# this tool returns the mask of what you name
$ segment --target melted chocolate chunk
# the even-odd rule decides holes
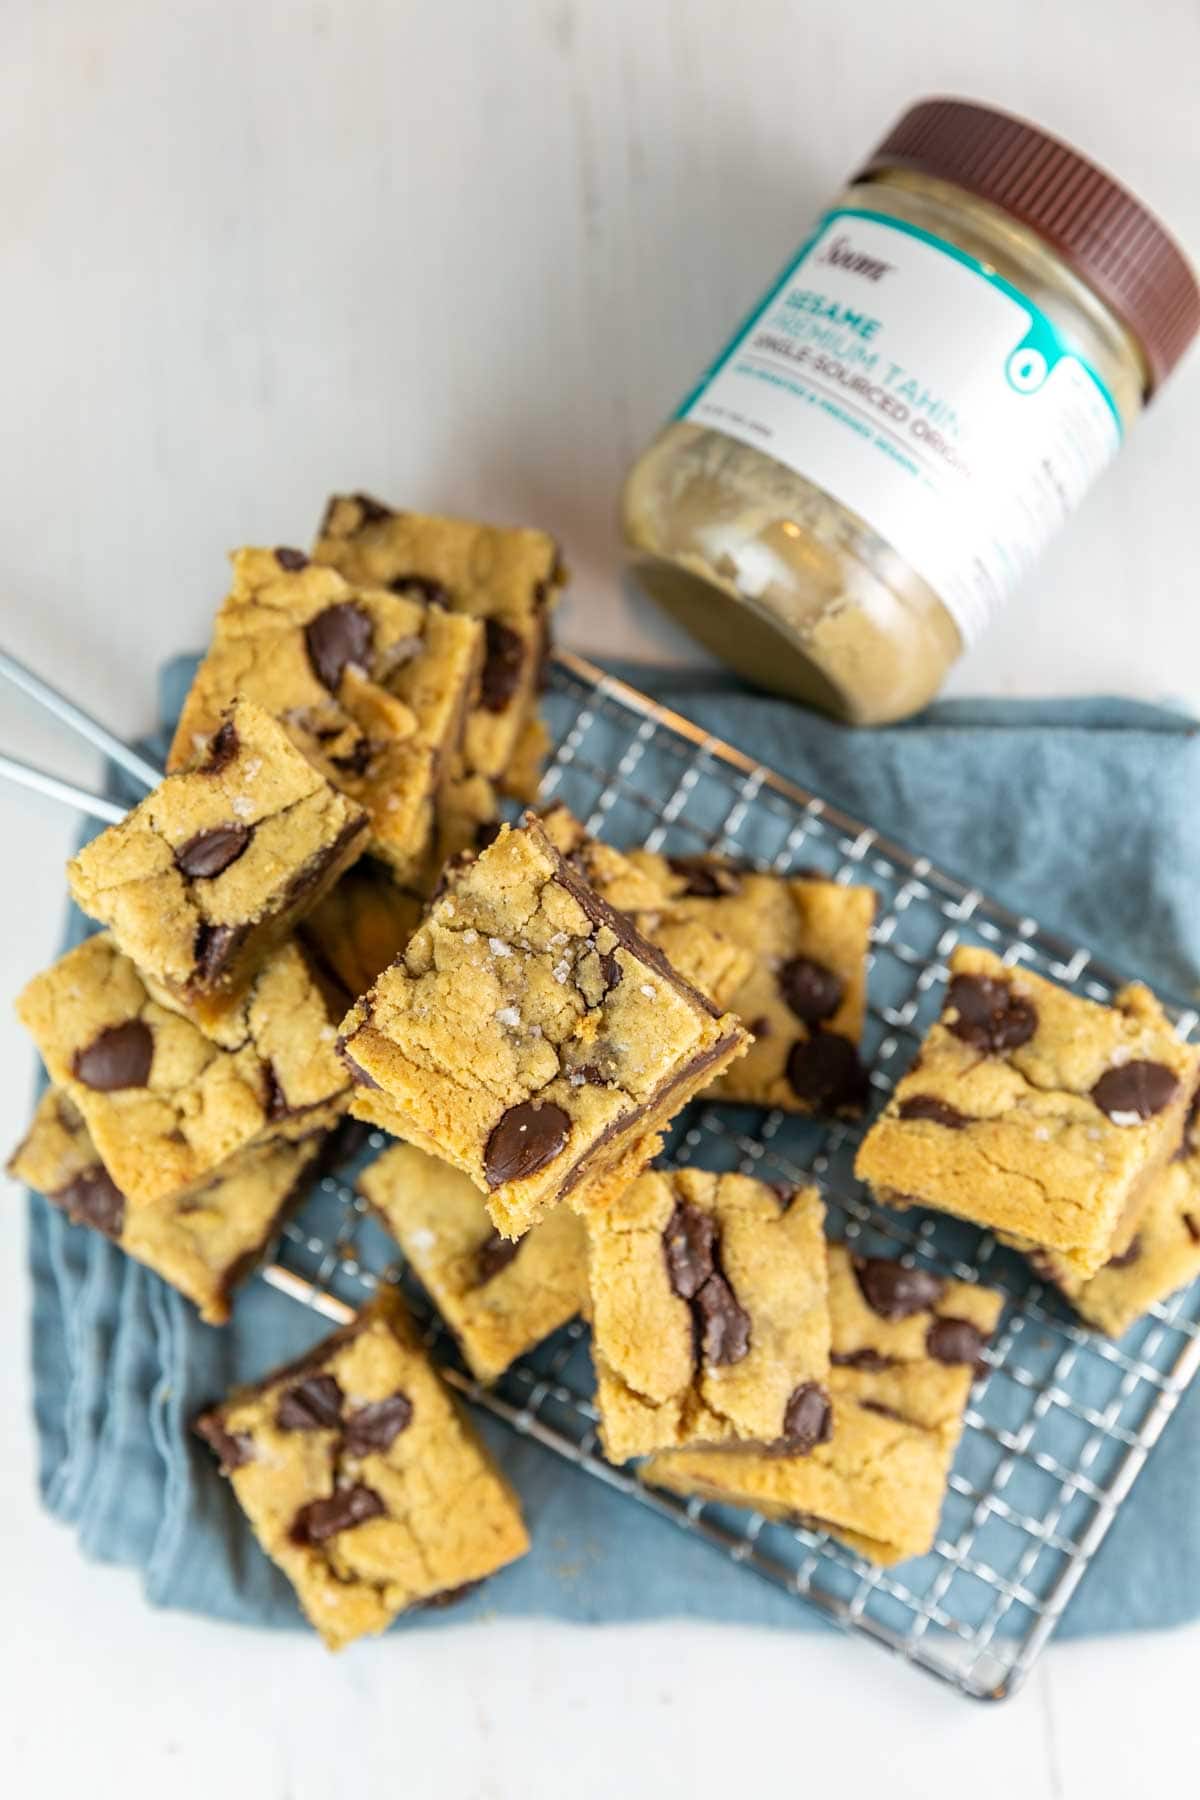
[[[843,1353],[831,1352],[830,1361],[834,1367],[844,1367],[869,1372],[882,1372],[895,1366],[895,1359],[867,1346],[856,1351]]]
[[[337,1047],[340,1058],[355,1084],[373,1090],[382,1091],[381,1084],[376,1080],[350,1056],[343,1041],[339,1041]]]
[[[1027,1043],[1037,1029],[1037,1011],[1029,1000],[1014,993],[1009,982],[984,976],[956,975],[951,979],[946,1006],[958,1015],[947,1026],[960,1040],[987,1054],[999,1054]]]
[[[838,1034],[817,1029],[809,1038],[796,1042],[789,1052],[786,1068],[788,1082],[797,1098],[817,1111],[828,1113],[844,1109],[861,1108],[867,1096],[867,1077],[854,1044]]]
[[[1104,1266],[1110,1269],[1121,1269],[1131,1266],[1139,1260],[1142,1249],[1140,1237],[1136,1234],[1125,1251],[1110,1258]]]
[[[373,636],[372,619],[361,606],[351,601],[332,605],[313,617],[305,628],[305,642],[311,666],[319,681],[332,693],[336,692],[346,667],[352,663],[364,670],[369,668]]]
[[[853,1266],[861,1293],[868,1306],[879,1316],[889,1321],[899,1321],[932,1307],[943,1293],[944,1283],[939,1277],[924,1269],[907,1267],[897,1262],[885,1259],[855,1257]]]
[[[280,1400],[276,1415],[276,1424],[282,1431],[309,1431],[338,1428],[341,1423],[344,1398],[340,1385],[333,1375],[317,1374],[303,1378],[285,1391]]]
[[[780,992],[789,1009],[806,1024],[816,1025],[832,1017],[841,1005],[846,986],[839,975],[815,959],[797,955],[785,962],[778,971],[777,980]]]
[[[601,976],[605,984],[605,993],[611,992],[622,981],[622,970],[614,950],[606,953],[599,953],[599,963]]]
[[[898,1110],[899,1119],[906,1121],[918,1120],[930,1122],[951,1130],[961,1130],[970,1122],[970,1118],[948,1103],[932,1095],[924,1094],[914,1094],[901,1101]]]
[[[226,1475],[254,1460],[254,1442],[248,1433],[227,1432],[218,1414],[209,1414],[196,1420],[193,1429],[210,1446],[220,1459],[221,1472]]]
[[[985,1366],[981,1357],[985,1341],[983,1333],[970,1321],[952,1317],[939,1317],[932,1322],[926,1334],[925,1344],[928,1356],[941,1363],[951,1365],[969,1365],[981,1372]]]
[[[785,1409],[782,1435],[788,1451],[796,1454],[807,1455],[818,1445],[830,1441],[833,1434],[833,1415],[831,1401],[825,1389],[814,1380],[799,1384],[790,1396]]]
[[[484,1154],[485,1176],[490,1188],[494,1189],[505,1183],[523,1179],[541,1170],[560,1153],[570,1134],[570,1118],[564,1110],[553,1102],[526,1101],[508,1109],[501,1117],[488,1138]]]
[[[704,1283],[715,1273],[716,1224],[711,1216],[682,1198],[677,1203],[663,1235],[664,1251],[671,1288],[676,1295],[687,1301],[694,1300]]]
[[[413,572],[406,572],[395,577],[388,584],[391,591],[399,595],[416,595],[429,604],[447,605],[451,597],[446,585],[435,579]]]
[[[1155,1061],[1133,1060],[1107,1070],[1091,1089],[1091,1098],[1100,1110],[1116,1123],[1147,1120],[1162,1111],[1175,1099],[1179,1089],[1178,1079],[1168,1067]]]
[[[1200,1244],[1200,1218],[1190,1213],[1182,1213],[1182,1221],[1187,1232],[1193,1243]]]
[[[781,1211],[787,1213],[798,1191],[797,1184],[785,1181],[772,1181],[764,1184],[771,1190],[779,1204]]]
[[[51,1197],[74,1221],[83,1222],[113,1239],[118,1239],[123,1228],[125,1203],[124,1197],[102,1164],[98,1163],[81,1171],[65,1186]]]
[[[193,836],[175,850],[174,859],[179,870],[190,879],[210,879],[218,875],[237,861],[247,848],[253,835],[253,828],[239,824],[229,824],[212,828]]]
[[[357,1457],[386,1451],[392,1443],[411,1423],[414,1412],[413,1402],[404,1392],[398,1391],[388,1397],[366,1404],[348,1417],[345,1424],[344,1447],[348,1454]]]
[[[1191,1098],[1185,1117],[1180,1141],[1172,1160],[1185,1160],[1191,1153],[1193,1146],[1192,1142],[1200,1112],[1200,1089]]]
[[[507,1240],[494,1230],[479,1247],[476,1258],[476,1281],[479,1286],[484,1286],[510,1264],[519,1252],[522,1240]]]
[[[248,934],[248,926],[227,924],[216,925],[203,921],[197,928],[193,946],[193,954],[195,961],[195,978],[207,983],[214,981],[227,969]]]
[[[367,494],[361,492],[353,494],[352,499],[357,503],[360,513],[360,524],[380,523],[392,516],[392,509]]]
[[[376,745],[369,737],[361,736],[347,753],[330,758],[331,764],[345,774],[360,777],[366,773],[376,752]]]
[[[446,1589],[432,1595],[418,1603],[419,1610],[439,1610],[456,1605],[468,1598],[482,1585],[482,1580],[473,1580],[450,1589]]]
[[[766,1039],[772,1035],[772,1028],[770,1018],[765,1015],[760,1015],[746,1025],[746,1029],[754,1039]]]
[[[501,713],[512,699],[519,686],[525,657],[525,644],[518,633],[498,619],[488,618],[485,622],[485,659],[480,684],[480,702],[485,709],[493,713]]]
[[[225,720],[209,741],[203,761],[200,765],[198,772],[209,775],[220,774],[236,756],[240,747],[239,735],[231,720]]]
[[[153,1061],[154,1037],[150,1027],[142,1021],[134,1019],[105,1029],[87,1046],[76,1052],[72,1065],[75,1078],[94,1091],[109,1092],[146,1086]]]
[[[316,1546],[339,1534],[385,1514],[386,1510],[383,1500],[374,1490],[360,1483],[336,1490],[330,1497],[312,1502],[301,1508],[296,1515],[290,1531],[292,1542],[303,1547]]]
[[[748,1314],[739,1304],[726,1278],[717,1271],[700,1288],[692,1303],[700,1330],[700,1347],[703,1360],[710,1366],[732,1365],[743,1359],[750,1349],[751,1322]]]
[[[306,553],[298,549],[289,547],[276,547],[275,552],[276,559],[281,568],[288,572],[299,572],[308,566],[309,558]]]
[[[683,895],[689,897],[716,898],[734,895],[742,890],[741,872],[734,867],[715,858],[676,856],[667,858],[670,869],[684,880]]]

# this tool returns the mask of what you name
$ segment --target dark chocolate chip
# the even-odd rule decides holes
[[[503,1238],[494,1229],[478,1249],[476,1260],[476,1284],[482,1286],[489,1282],[513,1261],[520,1249],[522,1240],[513,1241]]]
[[[1182,1216],[1182,1221],[1187,1232],[1193,1243],[1200,1244],[1200,1218],[1190,1213],[1184,1212]]]
[[[141,1020],[135,1019],[105,1029],[87,1046],[76,1052],[72,1065],[75,1078],[94,1091],[107,1092],[146,1086],[153,1061],[154,1037],[150,1027]]]
[[[797,1041],[790,1050],[786,1066],[787,1079],[796,1097],[817,1111],[826,1112],[863,1107],[867,1093],[866,1074],[854,1045],[839,1034],[817,1029],[809,1038]]]
[[[572,1067],[570,1071],[571,1076],[577,1077],[587,1085],[602,1086],[608,1086],[615,1077],[612,1073],[607,1073],[598,1063],[592,1062]]]
[[[970,1321],[952,1317],[939,1317],[932,1322],[926,1334],[925,1344],[928,1355],[940,1363],[952,1365],[966,1364],[980,1370],[984,1367],[982,1353],[986,1341],[982,1332]]]
[[[833,1413],[829,1396],[823,1387],[813,1380],[799,1385],[790,1396],[785,1409],[782,1435],[789,1451],[806,1456],[817,1445],[830,1441],[833,1434]]]
[[[728,1282],[721,1273],[715,1271],[698,1291],[692,1303],[700,1328],[700,1346],[703,1359],[710,1366],[729,1365],[739,1362],[747,1355],[750,1347],[751,1322],[748,1314],[739,1304]]]
[[[913,1423],[902,1412],[879,1401],[870,1399],[863,1399],[859,1403],[863,1409],[896,1422],[907,1424]]]
[[[841,1004],[846,986],[839,975],[815,959],[798,956],[787,960],[778,970],[777,981],[783,999],[793,1013],[805,1023],[814,1025],[833,1017]]]
[[[306,553],[298,549],[289,547],[277,547],[275,551],[276,560],[285,571],[292,572],[299,572],[308,566],[309,559]]]
[[[123,1228],[125,1203],[124,1197],[102,1164],[97,1163],[81,1171],[65,1186],[51,1197],[73,1220],[84,1223],[114,1239],[118,1239]]]
[[[204,982],[213,982],[229,966],[248,934],[248,926],[228,924],[216,925],[203,921],[197,928],[193,948],[193,953],[197,978]]]
[[[449,1589],[441,1590],[418,1603],[419,1610],[439,1610],[456,1605],[470,1597],[482,1584],[482,1580],[474,1580]]]
[[[373,634],[372,620],[367,612],[355,602],[349,601],[327,607],[311,619],[305,630],[306,647],[311,665],[318,679],[331,692],[336,692],[346,666],[352,663],[365,670],[369,667]]]
[[[503,827],[503,821],[499,819],[494,819],[481,822],[476,829],[474,840],[475,849],[481,851],[491,845],[498,837]]]
[[[348,1417],[345,1424],[344,1447],[348,1454],[357,1457],[386,1451],[394,1440],[411,1424],[414,1411],[413,1403],[405,1392],[398,1391],[386,1398],[366,1404]]]
[[[969,1045],[987,1054],[999,1054],[1027,1043],[1037,1028],[1037,1011],[1029,1000],[1015,994],[1007,981],[983,976],[955,975],[950,983],[946,1006],[957,1014],[948,1024],[951,1032]]]
[[[830,1361],[833,1366],[844,1367],[867,1372],[882,1372],[895,1366],[895,1359],[868,1347],[851,1352],[831,1352]]]
[[[1110,1269],[1121,1269],[1131,1266],[1139,1260],[1142,1249],[1140,1237],[1136,1234],[1125,1251],[1110,1258],[1105,1266]]]
[[[945,1285],[939,1277],[922,1268],[910,1268],[891,1260],[876,1258],[854,1258],[854,1268],[859,1288],[868,1306],[879,1316],[890,1321],[899,1321],[932,1307],[941,1296]]]
[[[376,753],[376,745],[369,737],[361,736],[347,753],[330,758],[331,765],[345,774],[360,777],[367,772]]]
[[[1173,1160],[1185,1160],[1192,1152],[1194,1135],[1200,1115],[1200,1089],[1191,1098],[1185,1117],[1179,1145],[1174,1153]]]
[[[1091,1097],[1099,1109],[1113,1120],[1131,1118],[1146,1120],[1158,1114],[1174,1100],[1179,1090],[1179,1082],[1173,1071],[1161,1063],[1144,1060],[1133,1060],[1106,1071],[1091,1089]]]
[[[669,1278],[673,1292],[682,1299],[692,1301],[715,1272],[716,1224],[710,1215],[681,1198],[677,1203],[663,1234],[663,1243]]]
[[[787,1213],[798,1190],[797,1184],[784,1181],[765,1182],[777,1200],[782,1211]]]
[[[207,1443],[220,1459],[221,1473],[228,1474],[254,1460],[254,1445],[251,1436],[247,1433],[227,1431],[218,1414],[208,1414],[196,1420],[193,1429]]]
[[[276,1423],[280,1430],[297,1431],[310,1431],[337,1428],[341,1423],[344,1398],[340,1385],[333,1375],[318,1374],[305,1377],[285,1391],[280,1400],[276,1416]]]
[[[199,772],[210,775],[220,774],[237,755],[240,747],[239,735],[231,720],[225,720],[209,741]]]
[[[251,827],[239,824],[229,824],[212,828],[193,836],[177,848],[174,854],[175,863],[182,873],[192,879],[209,879],[218,875],[233,864],[245,851],[254,835]]]
[[[413,572],[399,574],[388,583],[391,591],[399,595],[413,594],[430,604],[446,605],[450,599],[450,593],[444,584],[432,578]]]
[[[336,1490],[331,1496],[310,1503],[300,1509],[293,1522],[290,1534],[293,1543],[303,1547],[316,1546],[339,1534],[385,1514],[386,1510],[383,1500],[374,1490],[360,1483]]]
[[[351,496],[360,509],[360,524],[380,523],[392,516],[392,509],[368,495],[360,492]]]
[[[761,1015],[746,1025],[746,1029],[755,1040],[769,1038],[772,1034],[771,1020],[765,1015]]]
[[[525,657],[525,644],[520,635],[497,618],[488,618],[485,622],[485,659],[481,679],[480,694],[481,704],[490,712],[501,713],[512,699],[519,686]]]
[[[673,872],[684,879],[683,895],[689,897],[716,898],[734,895],[740,892],[742,885],[741,873],[734,867],[716,858],[676,856],[666,859]]]
[[[962,1130],[970,1121],[969,1117],[948,1103],[931,1094],[914,1094],[899,1103],[898,1115],[901,1120],[930,1122],[950,1130]]]
[[[485,1175],[490,1188],[529,1177],[548,1165],[560,1152],[568,1139],[571,1123],[568,1114],[554,1102],[526,1101],[510,1108],[503,1114],[489,1136],[484,1153]]]
[[[599,954],[599,961],[601,976],[605,984],[605,993],[611,992],[622,980],[622,970],[618,961],[615,951]]]

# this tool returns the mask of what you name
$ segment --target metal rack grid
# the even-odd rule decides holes
[[[852,1161],[863,1124],[819,1123],[749,1108],[696,1102],[683,1114],[668,1150],[674,1159],[794,1181],[816,1176],[825,1187],[831,1230],[870,1254],[905,1255],[964,1280],[982,1279],[1003,1289],[1008,1299],[986,1377],[974,1389],[935,1548],[929,1555],[885,1570],[825,1536],[721,1505],[679,1500],[643,1486],[635,1468],[614,1469],[599,1454],[586,1328],[575,1322],[520,1362],[493,1389],[481,1389],[463,1370],[450,1339],[343,1174],[330,1176],[283,1236],[266,1280],[339,1322],[380,1279],[399,1279],[427,1324],[430,1343],[456,1388],[514,1428],[824,1614],[976,1698],[999,1699],[1015,1693],[1053,1630],[1200,1360],[1200,1284],[1158,1307],[1116,1344],[1085,1331],[1024,1263],[985,1233],[943,1216],[887,1213],[872,1204],[852,1178]],[[559,652],[551,665],[546,711],[554,746],[542,793],[562,799],[599,837],[678,852],[717,851],[773,869],[811,866],[842,882],[867,882],[878,892],[865,1052],[877,1101],[883,1101],[940,1006],[948,953],[958,942],[976,942],[1096,1000],[1112,998],[1121,977],[993,901],[573,655]],[[1173,1008],[1181,1034],[1196,1036],[1197,1014]]]

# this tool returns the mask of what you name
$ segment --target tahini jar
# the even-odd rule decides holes
[[[749,678],[862,725],[901,719],[922,707],[1121,445],[1129,426],[1169,373],[1200,326],[1200,288],[1181,250],[1153,216],[1113,179],[1067,146],[1023,121],[958,99],[921,101],[901,118],[631,471],[623,495],[624,528],[641,584],[704,643]]]

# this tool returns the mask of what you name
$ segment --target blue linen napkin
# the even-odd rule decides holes
[[[1200,738],[1190,717],[1153,707],[1105,699],[1061,703],[947,702],[897,729],[854,733],[718,675],[619,670],[700,724],[1020,909],[1182,998],[1194,997],[1200,977]],[[243,1291],[229,1327],[206,1328],[178,1295],[94,1233],[72,1226],[37,1196],[30,1196],[34,1396],[43,1501],[75,1529],[88,1556],[140,1568],[150,1601],[259,1625],[296,1626],[300,1618],[289,1586],[253,1543],[207,1453],[189,1439],[188,1422],[205,1402],[305,1349],[328,1327],[259,1281]],[[521,1494],[534,1537],[534,1552],[448,1616],[458,1621],[484,1613],[601,1622],[684,1616],[803,1629],[817,1617],[538,1447],[484,1418],[481,1423]],[[1077,1635],[1178,1623],[1200,1614],[1200,1383],[1179,1409],[1067,1613],[1060,1632]],[[174,719],[195,663],[182,657],[163,672],[162,719]],[[406,1621],[405,1629],[431,1629],[445,1614]],[[72,941],[85,929],[75,914]]]

